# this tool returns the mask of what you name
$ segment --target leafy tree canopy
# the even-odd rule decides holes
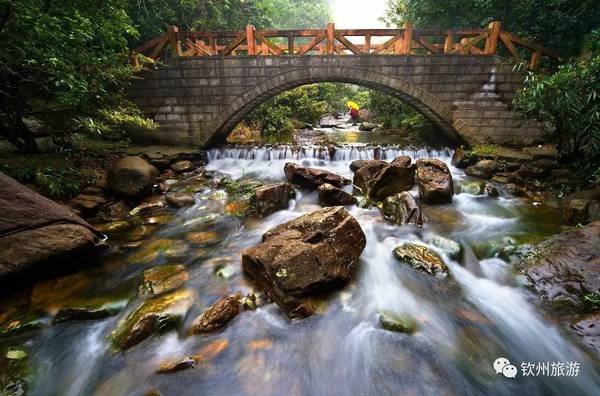
[[[493,19],[502,22],[503,29],[519,36],[529,38],[557,51],[564,56],[571,56],[579,53],[583,37],[594,29],[600,27],[600,8],[597,0],[447,0],[443,1],[433,0],[388,0],[388,7],[386,19],[388,23],[402,26],[405,22],[410,21],[420,28],[470,28],[487,26]]]

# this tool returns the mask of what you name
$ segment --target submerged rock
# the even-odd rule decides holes
[[[357,204],[357,199],[350,194],[346,192],[339,188],[333,186],[330,184],[326,183],[318,186],[318,191],[319,203],[323,206],[338,206],[353,205]]]
[[[350,184],[350,180],[326,170],[319,169],[300,166],[293,163],[286,163],[284,168],[285,174],[289,182],[302,187],[314,189],[323,184],[328,183],[334,186],[339,187]]]
[[[75,261],[85,261],[108,247],[102,240],[102,235],[96,232],[92,226],[66,208],[48,199],[25,187],[6,175],[0,173],[0,281],[6,277],[27,271],[34,275],[47,274],[60,267]]]
[[[128,349],[138,344],[144,340],[157,333],[163,333],[178,326],[192,304],[195,296],[194,292],[188,289],[184,289],[166,295],[148,300],[144,303],[136,310],[123,319],[112,333],[111,338],[116,345],[122,349]]]
[[[435,275],[440,274],[444,276],[448,275],[448,268],[441,258],[435,253],[425,246],[411,243],[406,243],[395,248],[393,252],[394,256],[399,260],[404,261],[416,269],[427,273],[431,275]]]
[[[54,323],[77,320],[97,320],[116,315],[118,313],[127,305],[127,300],[93,306],[64,307],[60,309],[53,319]]]
[[[413,224],[421,227],[426,221],[425,215],[422,212],[420,207],[410,192],[405,191],[385,199],[382,206],[382,212],[385,219],[392,224],[404,225],[402,224]]]
[[[121,158],[108,169],[108,184],[110,188],[115,194],[126,197],[131,198],[139,197],[148,194],[151,190],[159,175],[158,169],[140,157],[134,156]]]
[[[445,163],[437,159],[418,159],[416,162],[417,169],[416,174],[416,179],[419,189],[420,196],[428,203],[434,204],[447,203],[451,203],[454,192],[453,181],[450,171]]]
[[[162,363],[156,371],[156,373],[161,374],[172,373],[190,369],[196,368],[198,364],[196,360],[191,357],[187,357],[181,360],[171,361]]]
[[[166,195],[166,201],[171,205],[179,208],[189,206],[193,206],[195,203],[194,195],[190,193],[180,192],[171,192]]]
[[[459,243],[449,239],[437,236],[431,239],[428,243],[434,246],[440,250],[444,253],[450,258],[454,260],[460,260],[463,255],[463,247]]]
[[[255,198],[255,211],[258,217],[265,217],[280,210],[284,210],[288,208],[290,199],[295,198],[295,190],[292,184],[285,182],[280,183],[275,183],[259,187],[254,190]]]
[[[415,321],[411,318],[405,315],[401,315],[391,312],[387,311],[379,312],[379,321],[381,325],[385,330],[410,334],[413,334],[417,329],[417,325]]]
[[[302,216],[273,228],[263,235],[261,243],[255,247],[244,250],[242,254],[242,264],[244,272],[254,279],[290,318],[307,316],[311,313],[304,304],[306,298],[317,293],[336,289],[350,281],[356,263],[366,244],[365,236],[359,224],[344,207],[338,206],[319,210]]]
[[[156,296],[175,290],[183,286],[189,278],[189,276],[183,265],[163,265],[144,270],[142,283],[140,286],[140,294],[148,294]]]
[[[362,122],[359,127],[359,130],[362,131],[371,131],[377,128],[379,125],[374,123],[366,122]]]
[[[204,313],[194,320],[191,330],[191,334],[201,334],[214,332],[223,328],[233,319],[240,314],[242,306],[241,302],[237,299],[232,297],[227,297],[218,301],[207,309]]]
[[[181,173],[188,172],[194,169],[194,166],[192,162],[188,160],[183,160],[175,162],[171,165],[171,169],[177,173]]]
[[[459,184],[459,192],[464,193],[475,195],[483,195],[486,190],[486,183],[482,181],[470,181],[466,182],[464,181]]]

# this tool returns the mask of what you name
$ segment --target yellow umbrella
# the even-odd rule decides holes
[[[353,109],[358,110],[360,109],[360,106],[356,103],[353,101],[348,101],[347,104],[347,106]]]

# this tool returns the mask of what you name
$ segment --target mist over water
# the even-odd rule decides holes
[[[115,317],[92,322],[70,322],[54,325],[29,341],[32,364],[37,370],[31,394],[102,395],[142,395],[154,388],[163,394],[192,395],[345,395],[386,394],[462,395],[466,394],[595,395],[600,387],[597,366],[567,333],[545,316],[536,297],[519,284],[510,264],[499,256],[496,246],[511,238],[521,243],[536,241],[558,230],[556,215],[505,194],[496,198],[459,192],[451,205],[423,207],[430,221],[423,227],[389,225],[384,222],[377,208],[348,207],[350,212],[359,222],[368,240],[352,283],[331,296],[313,316],[290,323],[273,303],[241,314],[220,333],[206,336],[189,336],[184,332],[199,313],[221,296],[238,292],[244,295],[253,289],[241,273],[240,254],[244,248],[257,244],[265,230],[319,208],[316,193],[300,189],[288,208],[263,219],[239,219],[223,214],[223,205],[214,197],[221,192],[208,187],[195,194],[196,205],[175,211],[173,218],[157,230],[156,237],[179,241],[192,230],[213,230],[225,236],[220,243],[200,252],[189,248],[171,259],[158,255],[143,268],[175,262],[184,264],[190,276],[186,286],[196,292],[196,303],[185,319],[181,331],[152,337],[127,351],[116,351],[106,338],[119,321],[140,304],[141,297],[134,297],[125,310]],[[278,145],[271,147],[223,147],[210,150],[207,170],[218,176],[253,177],[265,182],[284,180],[283,166],[287,162],[326,169],[351,178],[350,164],[353,160],[377,158],[390,161],[401,154],[412,158],[437,157],[449,165],[457,188],[471,181],[461,170],[450,165],[452,150],[402,149],[398,147],[344,146],[331,152],[325,148]],[[395,246],[408,241],[427,245],[442,256],[452,274],[446,278],[430,277],[395,259],[391,253]],[[580,362],[581,372],[577,377],[522,377],[520,362],[548,362]],[[218,344],[227,347],[194,369],[170,374],[154,373],[161,363],[206,351]],[[110,272],[99,272],[94,284],[134,281],[140,272],[130,259],[149,242],[144,241],[141,246],[119,257],[123,264]],[[382,311],[410,317],[417,323],[417,331],[411,335],[384,330],[377,319]],[[437,236],[453,239],[465,246],[464,258],[459,264],[428,243]],[[499,357],[505,357],[520,370],[517,378],[511,379],[495,373],[492,364]],[[215,276],[215,261],[226,267],[230,275],[224,278]]]

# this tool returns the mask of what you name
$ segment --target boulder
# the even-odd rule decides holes
[[[116,194],[124,197],[131,198],[140,197],[149,193],[157,179],[159,172],[157,168],[150,164],[145,160],[136,156],[128,156],[120,159],[109,168],[108,173],[108,184],[111,190]]]
[[[465,150],[461,148],[457,148],[454,152],[451,160],[451,164],[459,168],[466,168],[470,166],[475,164],[480,158],[472,152]]]
[[[404,191],[404,192],[391,196],[385,199],[382,206],[382,212],[384,217],[388,222],[399,225],[408,224],[413,224],[421,227],[426,221],[425,215],[422,212],[420,207],[410,192]]]
[[[466,168],[465,173],[470,176],[479,178],[488,179],[492,177],[494,173],[498,168],[498,162],[494,160],[485,159],[487,160],[481,160],[477,162],[477,163]]]
[[[561,208],[561,212],[564,222],[569,225],[586,224],[591,221],[600,220],[600,201],[595,200],[581,199],[576,198],[568,200],[562,202]]]
[[[499,197],[500,195],[500,193],[498,189],[494,186],[490,185],[486,185],[485,187],[485,191],[488,196],[493,197]]]
[[[100,195],[95,195],[85,194],[81,193],[74,197],[68,204],[73,210],[86,216],[91,216],[95,215],[102,205],[107,202],[106,198]]]
[[[189,206],[193,206],[195,203],[194,195],[190,193],[182,192],[172,192],[167,194],[166,195],[166,202],[171,205],[179,208]]]
[[[192,291],[187,289],[182,289],[159,297],[148,300],[122,320],[119,323],[117,327],[111,334],[111,338],[117,347],[124,349],[128,349],[138,344],[153,335],[163,333],[176,327],[180,324],[194,300],[196,294]]]
[[[535,248],[534,253],[517,264],[518,268],[529,278],[534,288],[541,298],[561,307],[566,305],[578,308],[585,308],[584,295],[592,293],[597,293],[600,289],[600,222],[594,222],[586,226],[562,233],[542,243]]]
[[[241,302],[237,299],[232,297],[227,297],[218,301],[207,309],[204,313],[194,320],[191,330],[191,334],[199,334],[212,333],[223,328],[233,319],[240,314],[242,306]]]
[[[399,156],[390,163],[378,160],[365,160],[363,163],[355,165],[362,165],[355,172],[353,184],[372,200],[377,201],[382,201],[388,197],[401,192],[409,190],[414,186],[415,178],[415,168],[409,156]]]
[[[371,131],[377,128],[378,126],[378,124],[367,122],[362,122],[359,127],[359,130],[362,131]]]
[[[584,344],[588,346],[591,350],[595,352],[597,356],[600,356],[600,312],[594,312],[578,318],[576,320],[571,326],[574,331],[581,337]]]
[[[439,274],[445,277],[448,273],[448,268],[441,258],[434,252],[425,246],[412,243],[406,243],[395,248],[393,252],[395,258],[405,262],[416,269],[427,273],[431,275],[435,275]]]
[[[0,173],[0,281],[4,281],[6,277],[28,274],[34,276],[50,273],[57,269],[56,265],[65,266],[73,262],[84,260],[104,250],[107,246],[102,240],[103,236],[90,225],[67,208],[48,199],[25,187],[6,175]]]
[[[450,171],[445,163],[437,159],[420,159],[416,161],[417,172],[416,170],[416,179],[419,189],[420,196],[428,203],[434,204],[443,203],[451,203],[454,192],[453,181]]]
[[[375,201],[382,201],[386,198],[400,192],[409,190],[414,186],[415,180],[415,166],[411,162],[410,156],[400,156],[395,159],[388,165],[384,167],[374,175],[373,179],[368,182],[368,194],[369,198]]]
[[[293,163],[286,163],[284,168],[285,174],[289,182],[302,187],[313,189],[324,183],[328,183],[336,187],[339,187],[350,184],[350,180],[326,170],[300,166]]]
[[[113,303],[109,303],[98,305],[63,307],[58,311],[53,320],[54,323],[65,322],[65,321],[98,320],[113,316],[120,312],[126,305],[127,301],[124,300]]]
[[[192,162],[188,160],[181,160],[172,164],[170,167],[174,172],[179,173],[189,172],[193,170],[194,166]]]
[[[333,186],[330,184],[326,183],[318,186],[318,193],[319,201],[322,206],[338,206],[353,205],[357,204],[357,200],[355,197],[339,188]]]
[[[264,234],[261,243],[254,247],[244,250],[242,254],[242,266],[245,273],[256,281],[267,294],[284,312],[289,318],[304,317],[312,314],[309,298],[319,293],[337,289],[348,282],[351,278],[357,261],[366,245],[366,238],[357,220],[352,217],[344,207],[338,206],[319,210],[302,216],[273,228]]]
[[[286,209],[288,208],[290,199],[295,198],[295,190],[292,184],[285,182],[272,184],[259,187],[254,190],[255,194],[255,208],[256,214],[260,217],[265,217],[277,211]]]
[[[353,185],[361,190],[366,195],[368,191],[368,185],[369,181],[373,179],[376,174],[381,170],[390,165],[389,163],[379,160],[359,160],[351,163],[350,168],[356,168],[353,181]]]
[[[354,160],[349,166],[350,170],[353,172],[355,172],[362,167],[367,164],[370,160]]]

